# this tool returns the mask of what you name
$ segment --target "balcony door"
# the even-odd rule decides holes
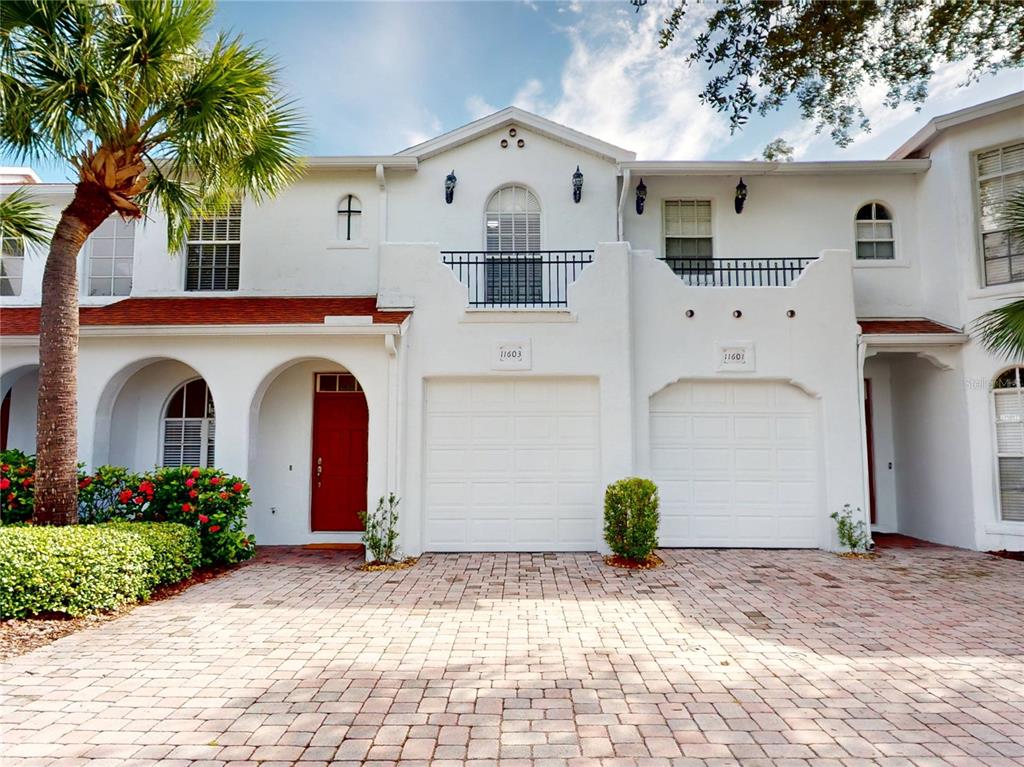
[[[510,184],[500,188],[492,194],[486,207],[485,220],[486,259],[485,264],[485,300],[490,305],[528,305],[540,303],[543,299],[543,278],[541,262],[541,210],[536,196],[523,185]]]

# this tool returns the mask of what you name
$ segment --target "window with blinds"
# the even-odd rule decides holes
[[[168,467],[190,466],[195,467],[213,467],[215,458],[215,419],[213,398],[204,379],[195,379],[179,387],[168,402],[163,423],[163,447],[162,464]]]
[[[1003,218],[1003,210],[1006,202],[1012,194],[1024,190],[1024,142],[979,153],[976,158],[979,208],[979,220],[985,285],[997,285],[1024,281],[1024,237],[1012,236]]]
[[[25,259],[24,242],[19,238],[0,236],[0,296],[17,296],[21,295]]]
[[[191,223],[186,244],[186,255],[187,259],[185,289],[189,291],[218,290],[237,290],[239,286],[241,202],[237,200],[225,210],[211,217],[194,219]]]
[[[536,196],[522,185],[508,185],[499,189],[491,196],[486,207],[485,226],[486,252],[496,254],[488,256],[485,262],[485,299],[488,303],[516,305],[541,301],[543,290],[543,275],[539,253],[541,246],[541,209]]]
[[[713,256],[712,223],[712,209],[710,200],[688,199],[664,200],[663,211],[663,222],[665,242],[665,260],[674,271],[692,274],[695,268],[712,266],[710,260]]]
[[[994,383],[993,389],[1001,520],[1024,523],[1024,367],[1015,367],[999,376]]]
[[[133,268],[135,229],[135,221],[125,221],[116,214],[106,219],[90,236],[88,242],[88,296],[128,296],[131,292]]]

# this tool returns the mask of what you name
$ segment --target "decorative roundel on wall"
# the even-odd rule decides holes
[[[500,142],[501,149],[502,148],[507,148],[509,145],[508,140],[503,138]]]
[[[508,133],[510,137],[515,137],[517,134],[517,129],[514,127],[510,127]]]
[[[526,145],[524,139],[521,138],[517,140],[517,144],[518,148],[522,148]]]

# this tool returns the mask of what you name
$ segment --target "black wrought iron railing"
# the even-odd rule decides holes
[[[516,308],[551,308],[568,306],[568,286],[574,282],[586,266],[593,262],[593,250],[546,250],[538,251],[442,251],[442,262],[451,267],[456,276],[468,289],[468,303],[469,307]]]
[[[688,284],[698,286],[725,287],[784,287],[794,281],[815,258],[712,258],[666,257],[661,259]]]

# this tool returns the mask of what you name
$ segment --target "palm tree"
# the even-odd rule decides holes
[[[0,5],[0,150],[27,159],[58,158],[71,164],[77,174],[73,199],[62,212],[51,241],[43,278],[40,320],[37,464],[34,523],[65,524],[76,523],[78,302],[76,258],[88,235],[114,212],[128,219],[140,218],[157,206],[167,218],[169,248],[181,247],[193,216],[209,215],[244,193],[259,201],[295,178],[300,169],[296,151],[303,130],[300,118],[279,92],[275,63],[256,48],[220,34],[209,45],[202,42],[214,10],[212,0],[4,0]]]
[[[17,240],[27,245],[40,246],[47,244],[49,237],[49,230],[47,224],[46,206],[32,199],[26,189],[18,188],[0,201],[0,241],[7,238]]]
[[[983,314],[974,322],[974,329],[977,333],[982,344],[992,353],[1002,355],[1012,360],[1024,361],[1024,299],[1018,299]],[[1011,243],[1019,247],[1024,246],[1024,188],[1012,192],[1004,205],[1002,216],[1004,222],[1008,229],[1007,236]]]

